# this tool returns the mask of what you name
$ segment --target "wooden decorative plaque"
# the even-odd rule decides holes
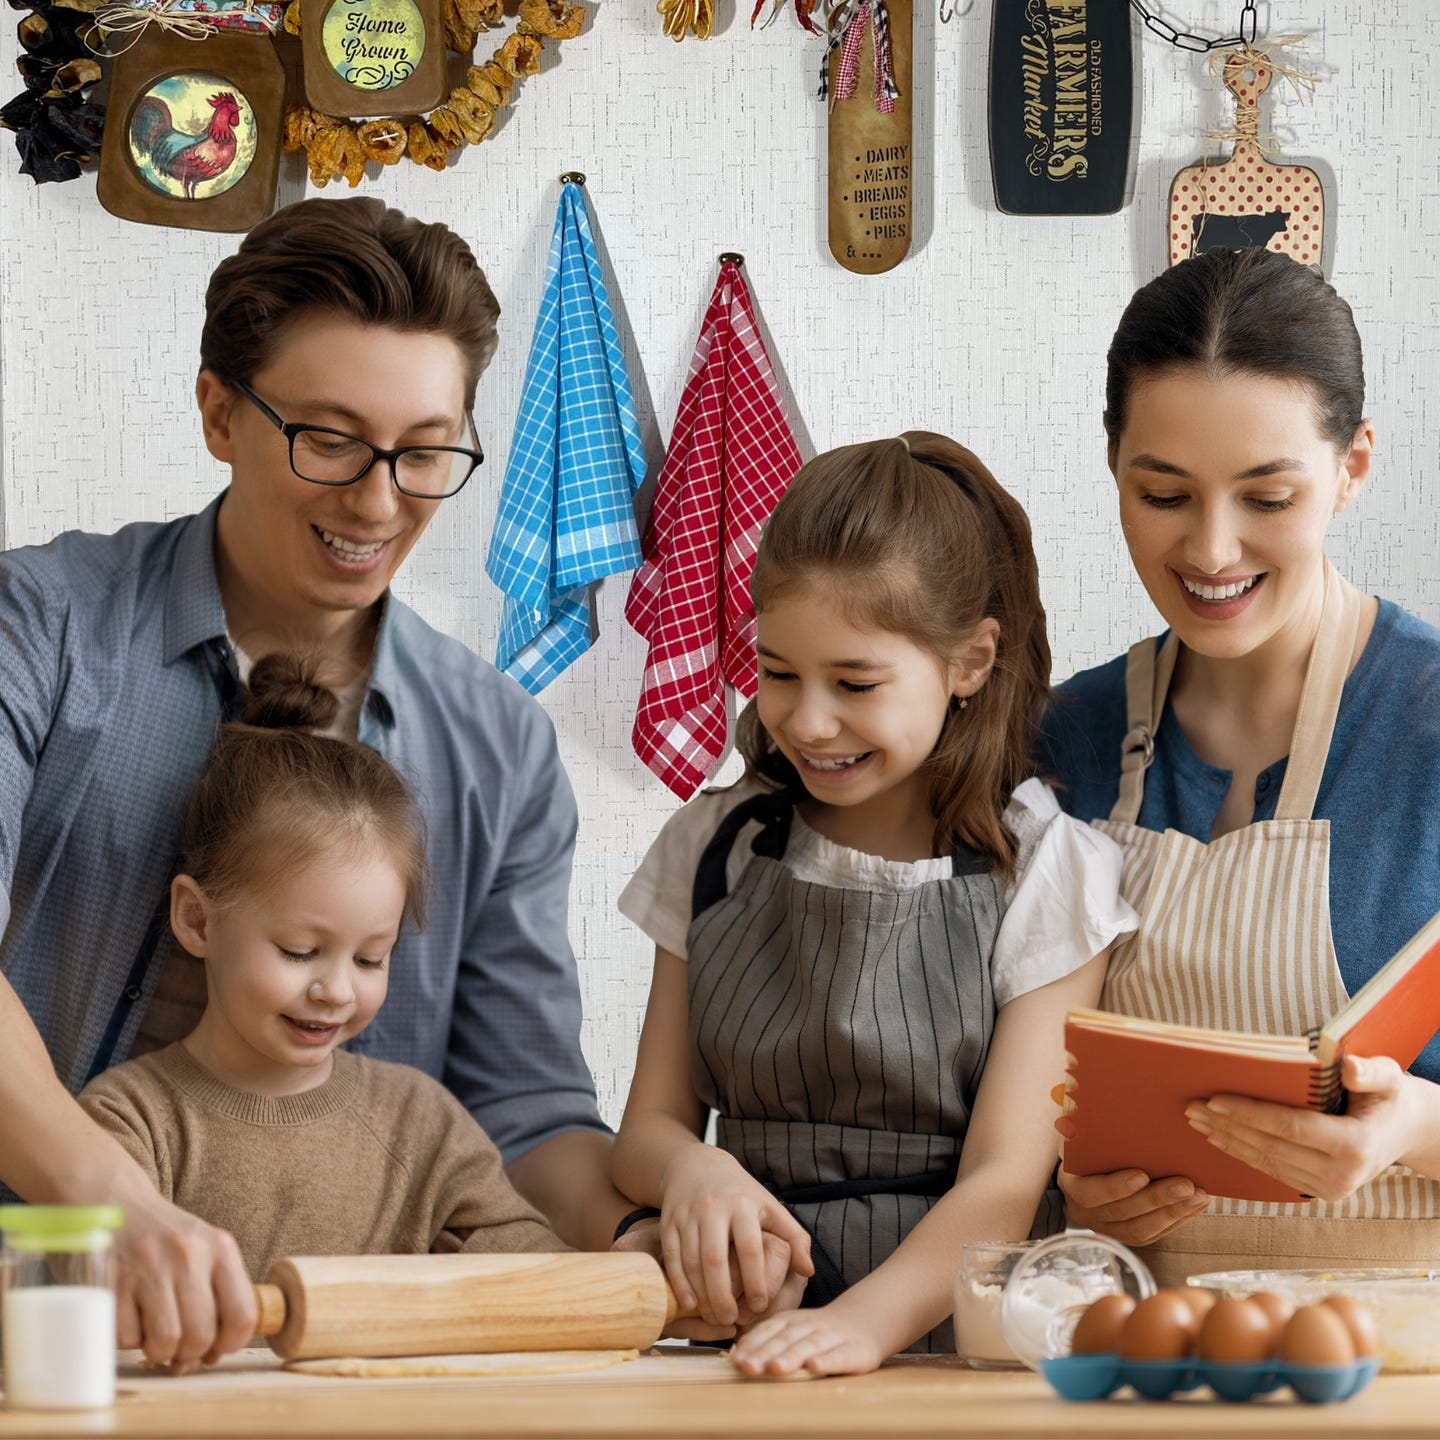
[[[179,228],[235,232],[247,230],[274,208],[284,109],[285,72],[271,37],[219,31],[199,43],[150,28],[117,58],[112,76],[97,189],[101,204],[119,218]]]
[[[402,115],[430,110],[440,103],[448,91],[440,0],[302,0],[301,26],[306,96],[312,106],[323,113],[345,117]]]
[[[1235,148],[1230,158],[1221,164],[1189,166],[1177,173],[1171,188],[1168,219],[1169,257],[1171,265],[1215,247],[1241,248],[1266,247],[1307,264],[1323,264],[1325,203],[1321,179],[1313,169],[1302,165],[1279,165],[1266,160],[1259,146],[1258,98],[1273,80],[1274,70],[1264,53],[1239,51],[1227,56],[1223,76],[1237,103]]]
[[[1134,87],[1130,0],[994,0],[990,66],[989,119],[993,186],[998,209],[1010,214],[1111,214],[1123,205],[1129,166]]]
[[[834,258],[846,269],[861,274],[879,274],[894,268],[908,253],[913,232],[914,152],[912,136],[912,0],[887,0],[888,30],[897,94],[889,114],[878,108],[871,90],[875,71],[873,27],[867,27],[858,52],[856,93],[831,105],[828,132],[829,247]],[[837,49],[830,58],[829,85],[833,96],[841,53]]]

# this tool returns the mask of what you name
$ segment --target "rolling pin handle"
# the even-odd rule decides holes
[[[284,1291],[279,1285],[261,1283],[254,1287],[259,1318],[255,1334],[262,1336],[272,1336],[280,1333],[286,1323],[288,1308]]]

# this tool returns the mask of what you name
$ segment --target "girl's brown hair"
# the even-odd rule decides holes
[[[423,928],[429,876],[422,819],[408,787],[392,766],[368,746],[313,732],[332,723],[338,710],[337,696],[319,682],[316,663],[294,654],[276,654],[255,662],[248,680],[248,703],[241,722],[222,725],[208,764],[192,793],[181,833],[179,872],[192,876],[211,901],[222,907],[234,902],[241,891],[262,889],[343,846],[356,853],[376,844],[393,858],[405,882],[406,908],[416,925]]]
[[[819,582],[829,588],[857,623],[899,633],[946,661],[991,617],[1000,625],[994,671],[964,709],[953,705],[927,764],[936,853],[948,853],[953,836],[994,861],[1003,874],[1013,870],[1016,843],[1001,819],[1013,789],[1035,773],[1032,750],[1041,711],[1049,696],[1050,655],[1029,523],[1024,512],[973,453],[942,435],[916,431],[903,437],[834,449],[801,468],[764,528],[751,584],[757,614],[786,592]],[[800,785],[799,776],[765,731],[753,700],[740,717],[736,742],[750,773],[782,785]]]

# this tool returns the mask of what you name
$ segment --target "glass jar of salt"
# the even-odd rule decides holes
[[[1139,1256],[1117,1241],[1087,1230],[1064,1231],[1028,1247],[1012,1268],[1006,1280],[999,1306],[1000,1329],[1010,1350],[1027,1367],[1037,1370],[1042,1359],[1068,1355],[1075,1326],[1090,1304],[1105,1295],[1122,1292],[1140,1300],[1156,1292],[1153,1276]]]
[[[0,1205],[0,1346],[5,1404],[12,1409],[74,1410],[106,1407],[114,1403],[116,1367],[116,1311],[112,1235],[124,1221],[118,1206],[42,1206]]]

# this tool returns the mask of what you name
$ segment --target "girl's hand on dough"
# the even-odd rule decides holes
[[[731,1362],[747,1377],[784,1376],[803,1371],[816,1375],[857,1374],[875,1370],[885,1358],[864,1318],[844,1315],[833,1305],[813,1310],[796,1310],[765,1320],[745,1332],[730,1351]]]

